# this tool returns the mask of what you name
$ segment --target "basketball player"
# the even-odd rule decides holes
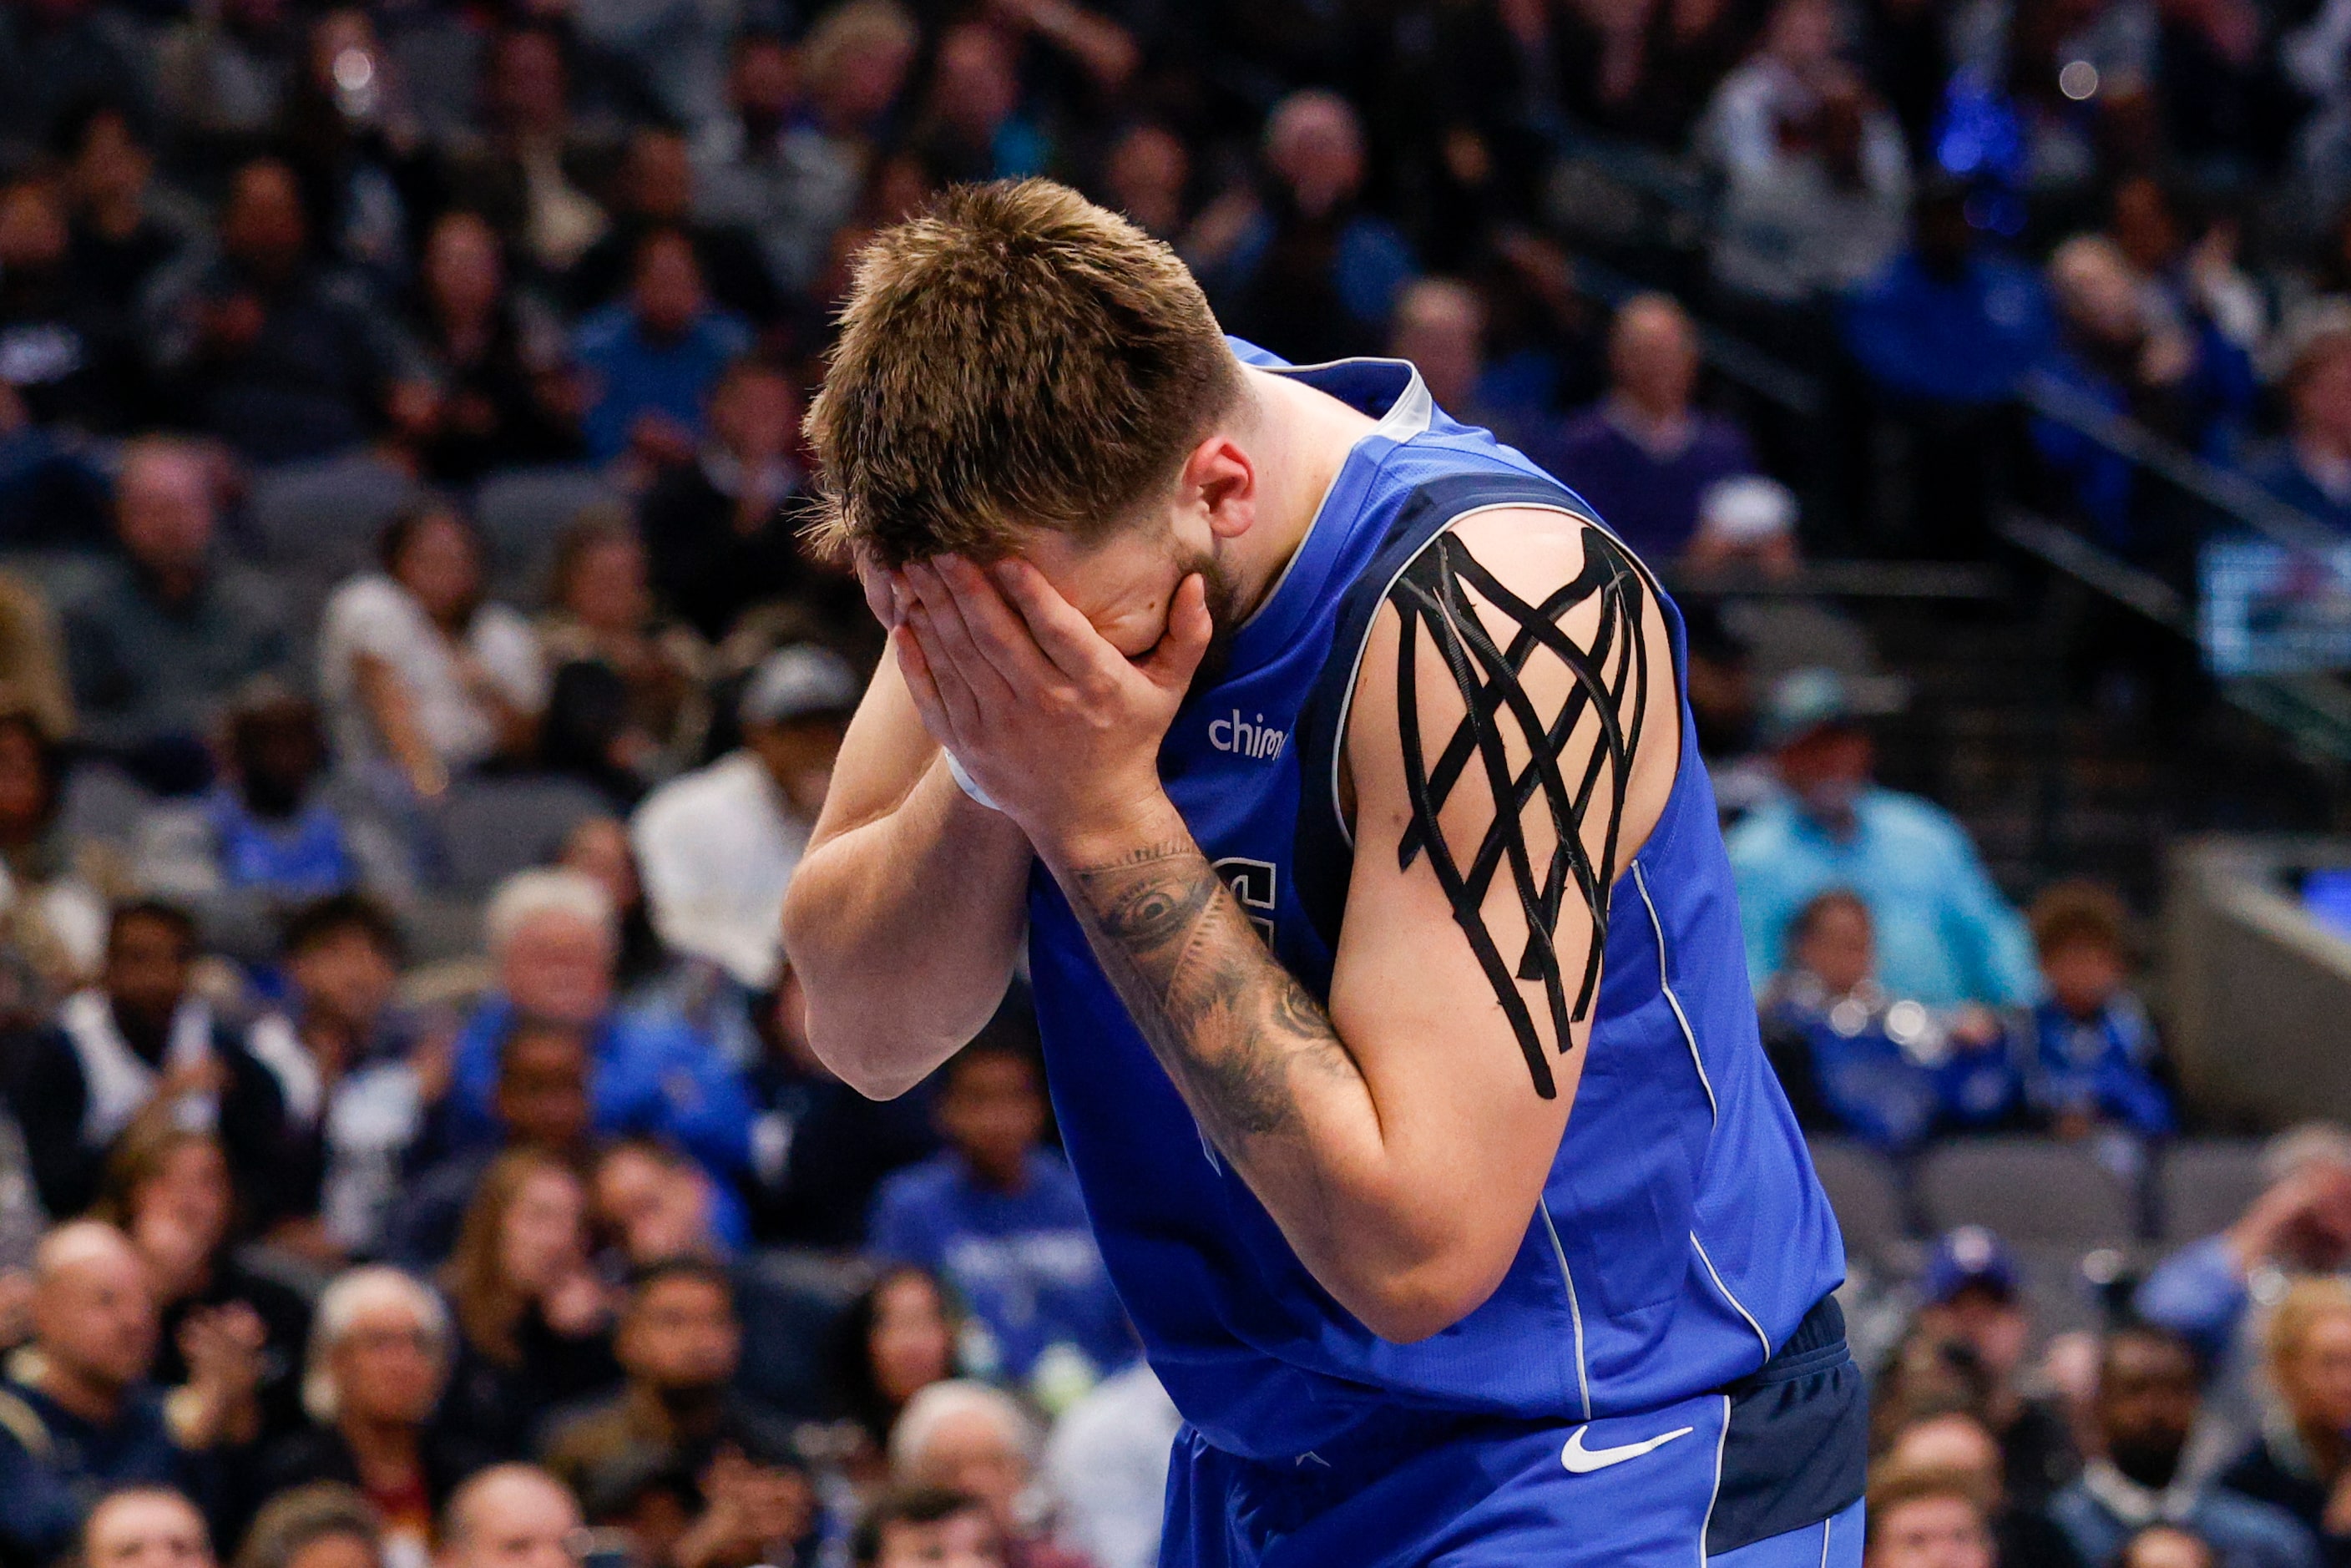
[[[784,919],[816,1050],[852,1085],[887,1097],[930,1073],[990,1016],[1026,941],[1054,1103],[1104,1258],[1156,1371],[1181,1410],[1163,1553],[1170,1568],[1859,1564],[1865,1409],[1835,1304],[1842,1241],[1759,1041],[1726,857],[1682,694],[1682,622],[1652,577],[1573,495],[1486,434],[1447,419],[1407,362],[1371,360],[1296,368],[1221,336],[1198,288],[1170,250],[1060,186],[1036,182],[962,189],[863,252],[827,384],[810,418],[834,535],[857,559],[892,649],[856,716]]]

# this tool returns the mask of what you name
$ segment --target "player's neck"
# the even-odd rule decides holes
[[[1377,425],[1374,420],[1336,399],[1293,378],[1251,369],[1247,372],[1256,406],[1258,472],[1262,493],[1256,525],[1236,543],[1253,605],[1262,601],[1305,539],[1330,489],[1355,444]]]

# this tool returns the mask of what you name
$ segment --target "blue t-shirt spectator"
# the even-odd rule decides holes
[[[1040,1365],[1050,1349],[1063,1345],[1082,1353],[1097,1375],[1133,1359],[1135,1348],[1095,1246],[1075,1176],[1057,1155],[1036,1149],[1027,1155],[1019,1185],[1009,1190],[985,1185],[965,1157],[951,1150],[889,1177],[878,1196],[868,1245],[879,1260],[918,1264],[937,1272],[956,1291],[993,1346],[966,1346],[967,1360],[985,1361],[991,1347],[997,1364],[977,1369],[1019,1384],[1054,1370]]]
[[[693,1154],[721,1185],[731,1183],[750,1168],[753,1109],[739,1074],[703,1038],[673,1016],[616,1009],[593,1030],[590,1092],[593,1129],[608,1137],[633,1134],[660,1137]],[[457,1039],[449,1110],[449,1142],[458,1146],[496,1145],[501,1134],[492,1108],[501,1046],[518,1018],[511,1002],[493,995],[470,1018]]]
[[[2073,1113],[2120,1124],[2144,1136],[2163,1136],[2177,1130],[2169,1094],[2155,1073],[2160,1048],[2151,1023],[2137,998],[2126,991],[2087,1018],[2075,1018],[2053,1001],[2045,1001],[2021,1019],[2013,1043],[2027,1100],[2035,1114],[2054,1119]]]
[[[630,295],[583,318],[573,333],[573,357],[590,381],[590,402],[582,424],[591,457],[602,462],[621,454],[648,417],[665,427],[689,455],[703,428],[705,404],[726,366],[752,345],[751,329],[740,319],[707,305],[692,243],[677,231],[661,230],[640,241]]]
[[[1888,990],[1936,1008],[1973,1001],[1993,1006],[2022,1006],[2037,994],[2039,983],[2029,938],[2020,919],[1993,885],[1964,829],[1943,810],[1918,797],[1871,786],[1855,798],[1851,831],[1836,835],[1804,810],[1792,795],[1777,794],[1761,804],[1726,836],[1739,892],[1750,975],[1770,976],[1781,968],[1782,936],[1795,914],[1816,894],[1834,887],[1851,888],[1867,903],[1875,924],[1880,978]]]

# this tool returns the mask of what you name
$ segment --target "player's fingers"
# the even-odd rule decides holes
[[[1016,692],[1032,694],[1060,680],[1059,673],[1042,653],[1029,628],[989,576],[961,557],[948,555],[931,563],[953,598],[976,648]]]
[[[902,622],[891,633],[891,644],[904,683],[926,731],[941,747],[951,745],[954,737],[950,721],[928,663],[909,622]]]
[[[1068,602],[1033,566],[1014,558],[997,564],[992,570],[999,587],[1019,613],[1040,650],[1058,669],[1074,680],[1090,683],[1099,680],[1107,672],[1109,661],[1124,662],[1085,617]]]
[[[925,648],[925,653],[943,656],[954,664],[967,689],[976,699],[998,704],[1011,701],[1011,685],[977,647],[957,601],[942,575],[930,562],[916,562],[910,565],[905,573],[937,646]]]
[[[1188,575],[1179,585],[1170,607],[1165,634],[1143,666],[1147,675],[1163,689],[1180,690],[1187,686],[1205,654],[1214,632],[1213,618],[1207,607],[1205,580],[1199,573]]]
[[[919,598],[910,609],[907,622],[928,668],[956,747],[967,746],[979,736],[981,726],[981,709],[962,667],[942,644],[936,619]]]

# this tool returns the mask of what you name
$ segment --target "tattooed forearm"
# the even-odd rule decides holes
[[[1150,1045],[1219,1150],[1243,1165],[1253,1141],[1296,1134],[1301,1119],[1297,1074],[1360,1076],[1322,1009],[1268,951],[1235,899],[1196,846],[1185,841],[1159,844],[1068,874],[1068,890],[1106,970]]]

